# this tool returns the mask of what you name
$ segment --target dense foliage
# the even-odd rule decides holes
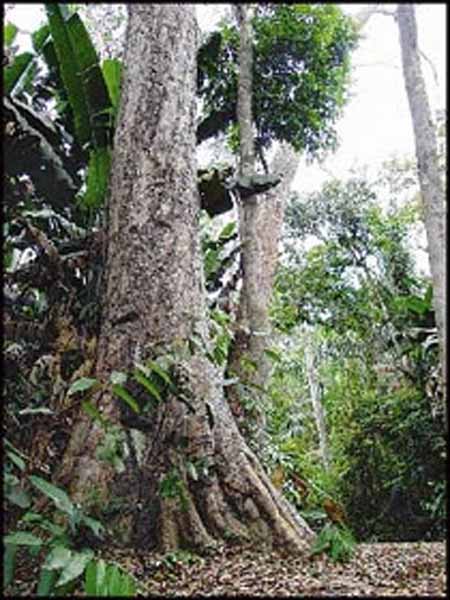
[[[280,267],[273,305],[273,317],[280,331],[289,334],[289,351],[284,351],[280,365],[276,366],[271,392],[273,404],[269,415],[274,445],[281,454],[274,453],[275,458],[288,472],[300,474],[309,482],[308,494],[298,494],[294,480],[285,482],[285,488],[305,511],[320,519],[316,510],[327,493],[346,505],[349,523],[361,539],[414,539],[443,537],[445,527],[444,476],[446,459],[439,387],[437,341],[431,298],[431,287],[426,279],[416,274],[408,240],[411,229],[417,220],[417,204],[409,203],[383,210],[376,187],[360,177],[344,182],[329,182],[320,192],[303,199],[294,197],[286,213],[286,258]],[[316,426],[309,402],[309,390],[304,354],[306,345],[313,349],[322,391],[321,401],[325,410],[332,461],[331,468],[327,471],[319,454],[310,450],[318,446]],[[393,489],[400,490],[402,509],[391,505]]]
[[[350,19],[344,15],[338,6],[330,4],[317,5],[303,4],[269,4],[259,6],[254,18],[253,111],[256,130],[255,144],[261,149],[268,147],[274,140],[290,142],[298,151],[304,150],[313,156],[320,150],[333,148],[336,141],[334,126],[347,97],[350,52],[354,49],[357,38]],[[238,32],[235,26],[224,23],[220,29],[212,34],[199,51],[198,94],[204,105],[204,114],[197,131],[199,142],[236,125]]]

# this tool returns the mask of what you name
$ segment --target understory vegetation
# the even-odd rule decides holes
[[[439,387],[437,338],[431,301],[432,289],[427,279],[416,273],[408,239],[417,231],[419,206],[416,199],[396,207],[393,196],[386,210],[380,209],[381,199],[374,185],[359,177],[346,182],[330,182],[321,192],[303,200],[293,199],[287,211],[286,234],[288,241],[284,264],[280,266],[273,306],[273,316],[280,333],[268,408],[269,423],[275,443],[271,460],[283,468],[287,481],[282,485],[305,513],[324,519],[323,499],[328,496],[346,508],[348,523],[360,541],[442,539],[445,535],[445,502],[444,479],[446,455]],[[312,391],[305,354],[312,353],[326,422],[328,463],[320,449],[317,425],[310,399]],[[289,478],[289,472],[300,474],[310,484],[300,489]],[[315,244],[307,251],[301,243],[315,235]],[[385,167],[399,177],[399,164]]]
[[[396,162],[387,164],[375,183],[361,173],[346,181],[332,180],[311,196],[292,194],[285,212],[283,247],[271,307],[274,341],[266,353],[272,364],[268,388],[259,390],[258,403],[241,381],[244,416],[239,427],[252,443],[253,416],[264,413],[264,449],[260,457],[273,482],[317,534],[311,555],[327,552],[333,561],[349,561],[357,543],[396,541],[440,541],[446,537],[446,453],[436,329],[430,279],[417,271],[411,240],[421,232],[421,206],[414,167]],[[70,595],[77,586],[87,595],[134,595],[141,589],[135,578],[97,552],[110,539],[107,522],[113,513],[126,515],[128,507],[111,503],[100,507],[94,496],[89,507],[74,504],[63,483],[52,482],[80,409],[104,428],[105,438],[99,454],[120,472],[129,448],[125,428],[111,426],[89,401],[99,384],[90,374],[96,353],[102,280],[103,214],[120,92],[121,62],[110,57],[101,62],[78,13],[58,5],[47,5],[48,23],[32,33],[33,50],[20,53],[15,41],[18,30],[12,22],[5,25],[4,97],[5,156],[3,220],[4,242],[4,496],[5,590],[14,591],[14,576],[26,552],[39,563],[37,595]],[[239,281],[237,225],[232,216],[207,213],[208,202],[203,198],[200,226],[213,348],[209,359],[221,369],[227,386],[226,364],[232,340]],[[110,387],[127,414],[128,423],[144,419],[151,406],[164,401],[165,390],[177,385],[169,365],[138,365],[133,373],[111,373]],[[286,15],[280,13],[273,22],[257,21],[264,59],[270,60],[268,27],[281,28]],[[208,63],[199,74],[200,91],[221,101]],[[183,499],[183,487],[174,472],[161,484],[160,493]],[[260,152],[267,146],[272,124],[264,111],[258,124]],[[147,404],[140,403],[122,387],[128,376],[146,394]],[[223,52],[233,53],[234,28],[223,26]],[[165,556],[168,565],[196,561],[192,553]],[[212,109],[199,136],[216,125],[217,116]],[[287,114],[281,140],[295,136]],[[202,463],[188,466],[193,479],[201,476]],[[227,129],[228,145],[233,148],[237,130]],[[341,22],[342,34],[349,45],[352,35]],[[332,130],[326,132],[326,146],[334,146]],[[225,125],[232,108],[224,101]],[[233,93],[225,87],[225,100]]]

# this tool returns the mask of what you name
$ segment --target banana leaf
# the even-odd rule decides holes
[[[74,117],[76,135],[79,143],[82,146],[89,143],[91,138],[91,134],[88,105],[80,71],[81,71],[61,9],[59,4],[47,4],[45,6],[50,30],[52,35],[55,51],[58,61],[60,74],[65,86]]]

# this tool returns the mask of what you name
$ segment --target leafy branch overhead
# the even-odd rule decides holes
[[[332,149],[336,142],[334,125],[347,98],[346,91],[350,66],[349,57],[357,42],[357,33],[350,18],[344,15],[339,7],[327,4],[319,5],[300,4],[290,5],[267,4],[258,6],[253,22],[254,35],[253,100],[253,112],[256,129],[256,148],[267,148],[274,140],[290,142],[297,151],[304,150],[312,156],[323,150]],[[201,142],[221,132],[230,132],[230,127],[237,122],[236,112],[238,76],[238,53],[239,35],[235,26],[224,23],[218,31],[211,34],[200,48],[198,55],[198,95],[204,103],[204,115],[197,128],[197,140]]]

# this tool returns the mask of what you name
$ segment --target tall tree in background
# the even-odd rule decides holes
[[[319,345],[314,338],[314,333],[305,328],[306,337],[305,350],[305,365],[310,397],[313,410],[318,437],[320,457],[325,471],[329,471],[330,467],[330,455],[325,412],[323,404],[323,385],[320,380],[320,366],[318,357],[319,353]],[[309,340],[307,339],[309,332]]]
[[[219,372],[207,356],[210,345],[197,220],[200,207],[195,175],[195,78],[197,31],[193,5],[130,5],[121,110],[116,134],[108,214],[104,298],[95,376],[106,382],[113,371],[129,371],[137,364],[158,364],[159,378],[164,364],[169,381],[161,388],[159,402],[143,417],[112,398],[110,393],[103,392],[95,400],[96,409],[113,424],[124,428],[130,453],[123,473],[118,473],[104,461],[99,460],[98,451],[106,439],[103,427],[81,416],[67,450],[61,474],[75,497],[84,498],[94,493],[105,508],[111,498],[120,499],[128,508],[120,522],[110,522],[126,530],[126,541],[168,550],[186,546],[201,550],[221,539],[250,540],[299,551],[306,550],[313,534],[273,486],[239,432],[224,397]],[[143,406],[146,398],[136,381],[125,382],[126,398],[136,397]]]
[[[447,427],[446,408],[446,319],[445,315],[446,299],[445,279],[446,275],[446,207],[442,180],[439,168],[437,142],[427,95],[421,70],[414,4],[399,4],[397,10],[404,78],[413,124],[420,186],[423,202],[431,273],[434,291],[433,299],[436,321],[440,343],[444,397],[445,422]]]
[[[229,359],[229,373],[239,375],[239,384],[229,388],[228,395],[231,407],[240,413],[246,404],[254,407],[251,424],[256,424],[255,441],[260,450],[263,444],[264,414],[262,408],[265,387],[270,369],[270,362],[265,351],[271,344],[269,310],[277,261],[284,209],[290,186],[295,175],[301,149],[313,155],[320,149],[334,146],[334,134],[330,126],[337,114],[336,110],[343,104],[349,51],[355,44],[355,35],[336,7],[315,8],[297,5],[292,7],[263,7],[257,9],[256,17],[252,18],[249,7],[241,6],[236,9],[239,26],[239,63],[237,116],[240,136],[240,176],[246,183],[254,177],[259,181],[265,178],[255,173],[255,153],[261,160],[269,183],[282,182],[264,193],[241,194],[239,204],[239,227],[241,243],[242,284],[235,327],[235,336]],[[272,137],[282,142],[271,164],[269,175],[263,156],[263,148],[270,144]],[[223,94],[220,115],[232,120],[233,108],[229,103],[229,94]],[[314,28],[318,38],[324,36],[323,42],[312,42],[310,33],[305,30],[306,21]],[[276,121],[266,111],[272,104],[279,117]],[[216,91],[212,98],[220,97]],[[268,83],[274,87],[269,92]],[[211,115],[205,122],[213,121]],[[319,49],[326,46],[326,53]],[[327,90],[326,97],[321,94]]]
[[[271,194],[243,193],[238,190],[239,229],[241,244],[242,289],[240,295],[235,328],[235,337],[229,359],[228,370],[234,375],[238,375],[241,383],[245,383],[246,387],[257,385],[259,390],[264,385],[268,372],[268,363],[263,351],[269,343],[270,326],[268,308],[272,292],[274,271],[277,255],[279,234],[282,222],[282,201],[277,185]],[[254,124],[252,112],[253,84],[253,35],[251,19],[252,11],[251,7],[244,5],[238,5],[235,10],[240,32],[239,53],[239,73],[237,114],[240,137],[240,152],[239,175],[241,182],[251,182],[256,176],[255,165]],[[254,417],[256,428],[254,437],[259,448],[264,444],[264,412],[257,407]],[[239,408],[241,399],[238,386],[232,386],[227,393],[231,408]],[[259,403],[262,399],[258,390]]]

